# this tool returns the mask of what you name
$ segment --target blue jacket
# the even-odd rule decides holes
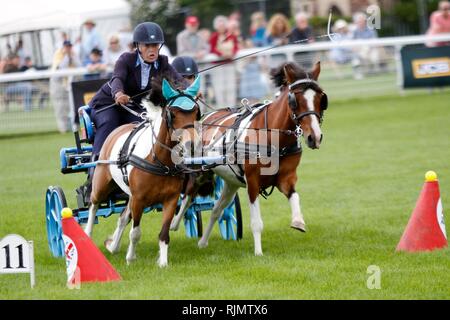
[[[180,83],[186,83],[183,77],[169,64],[167,56],[159,55],[157,62],[158,62],[158,69],[156,69],[152,66],[148,83],[144,89],[141,89],[141,65],[136,63],[138,58],[138,52],[137,51],[123,53],[116,62],[113,74],[111,80],[104,84],[89,103],[92,108],[101,109],[101,108],[115,103],[114,97],[117,92],[121,91],[131,97],[149,90],[151,87],[152,79],[159,75],[163,75],[173,81]],[[159,105],[161,102],[159,98],[152,98],[154,95],[149,98],[155,105]],[[140,103],[141,99],[148,94],[143,94],[133,99],[136,103]],[[161,77],[158,78],[162,81]]]

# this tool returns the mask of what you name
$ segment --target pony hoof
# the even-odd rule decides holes
[[[293,228],[302,232],[306,232],[306,228],[304,223],[297,221],[293,221],[291,224],[291,228]]]
[[[126,259],[127,265],[131,265],[136,259],[136,255],[129,257],[127,255]]]
[[[168,267],[168,263],[167,261],[163,262],[162,262],[158,260],[158,265],[160,268],[164,268]]]
[[[261,252],[256,252],[255,250],[255,256],[263,256],[263,253]]]
[[[203,242],[201,239],[198,243],[198,246],[200,249],[205,248],[208,246],[208,242],[206,241],[207,242]]]
[[[179,227],[179,226],[175,224],[173,226],[172,223],[170,226],[170,230],[173,231],[177,231]]]
[[[113,239],[112,238],[108,238],[104,241],[104,245],[108,252],[111,252],[109,253],[114,254],[118,252],[118,248],[112,248],[111,245],[113,241]]]

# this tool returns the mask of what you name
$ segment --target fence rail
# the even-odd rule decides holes
[[[202,73],[202,89],[204,95],[211,105],[217,108],[224,107],[239,103],[240,99],[260,100],[271,99],[277,90],[270,81],[269,70],[286,61],[295,61],[306,68],[311,67],[313,62],[321,60],[320,84],[327,92],[330,102],[344,99],[404,93],[401,88],[402,79],[400,49],[406,45],[421,45],[431,42],[450,41],[450,33],[431,37],[422,35],[364,40],[328,41],[284,46],[263,52],[251,58],[246,58],[231,64],[218,67]],[[51,131],[55,130],[68,131],[72,130],[73,101],[71,97],[70,82],[82,79],[88,72],[86,68],[77,68],[57,71],[43,70],[0,75],[0,135],[32,132]],[[200,70],[213,66],[218,57],[210,55],[199,63]],[[239,51],[236,57],[242,57],[265,48],[253,48]],[[347,59],[338,60],[339,54],[348,55]]]

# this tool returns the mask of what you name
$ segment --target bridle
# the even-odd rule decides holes
[[[193,101],[195,105],[194,104],[193,110],[196,106],[197,108],[197,116],[196,121],[200,120],[201,116],[200,109],[198,104],[196,100],[191,96],[179,90],[179,94],[170,98],[167,102],[165,107],[166,113],[166,118],[165,116],[167,127],[168,129],[175,130],[173,126],[173,120],[174,116],[171,110],[171,108],[177,108],[181,110],[183,112],[189,112],[192,110],[185,110],[171,105],[175,100],[181,97],[186,97]],[[185,129],[194,128],[194,124],[189,124],[178,129]]]
[[[321,124],[323,120],[323,112],[327,109],[328,105],[328,100],[327,96],[325,92],[321,91],[321,98],[320,105],[321,109],[320,113],[313,110],[309,110],[299,114],[295,113],[299,106],[297,100],[296,95],[300,93],[303,95],[306,89],[311,87],[311,85],[316,86],[320,88],[319,84],[314,80],[308,78],[306,79],[301,79],[294,82],[288,86],[289,93],[288,94],[288,103],[291,110],[291,119],[294,121],[295,125],[300,126],[300,123],[303,118],[309,115],[313,115],[317,117]],[[298,90],[294,90],[302,84],[306,84],[306,86]]]

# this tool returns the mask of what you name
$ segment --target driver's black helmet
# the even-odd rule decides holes
[[[189,76],[196,75],[198,72],[198,68],[197,64],[193,58],[189,56],[180,56],[176,58],[172,61],[172,66],[180,75],[185,76]]]
[[[160,26],[153,22],[144,22],[136,26],[133,33],[133,41],[136,45],[138,43],[151,44],[164,44],[164,35],[162,30]]]

